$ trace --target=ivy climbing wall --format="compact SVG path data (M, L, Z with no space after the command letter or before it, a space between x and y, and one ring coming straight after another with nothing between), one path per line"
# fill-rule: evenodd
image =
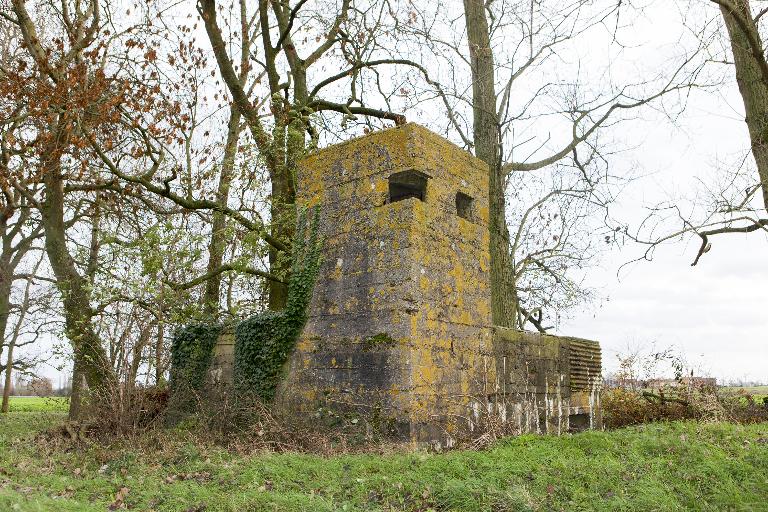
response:
M323 239L323 262L309 308L309 318L293 354L278 395L279 406L298 411L314 411L320 403L338 408L367 409L386 419L394 434L417 441L449 438L462 428L472 428L487 414L507 415L508 404L522 431L567 428L571 414L569 340L521 333L519 339L491 325L488 235L488 172L485 164L443 138L415 124L406 124L317 151L301 163L296 180L300 204L320 206L320 232Z
M171 350L172 358L171 381L173 400L181 411L193 404L194 395L203 390L233 392L243 397L255 398L267 404L273 401L277 387L283 376L284 369L307 319L308 306L319 269L322 243L318 231L318 208L300 208L298 212L295 235L291 245L291 273L285 309L278 311L267 310L237 322L224 325L217 323L197 323L175 330Z

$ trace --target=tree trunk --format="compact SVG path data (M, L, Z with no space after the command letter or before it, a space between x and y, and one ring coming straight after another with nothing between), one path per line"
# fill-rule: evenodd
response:
M8 264L3 257L0 261L0 355L2 352L2 348L5 343L5 335L10 314L10 298L12 278L8 273L12 271L6 265ZM5 396L10 394L11 374L12 374L13 348L9 340L7 348L8 351L6 356L7 364L5 371L5 384L3 398L2 412L7 412L7 404L8 400Z
M295 172L297 163L304 157L306 150L306 123L301 117L302 110L308 101L308 95L305 66L299 60L292 57L289 61L293 74L294 82L291 112L284 112L277 116L277 124L273 141L274 146L280 145L275 154L279 155L277 168L272 174L272 235L280 240L290 243L295 236L296 206ZM281 253L270 247L269 257L271 274L284 276L284 282L269 280L269 308L275 310L283 310L286 305L289 275L290 255ZM292 43L288 37L287 43L290 47Z
M517 298L509 249L509 233L506 222L505 193L505 180L501 164L501 156L502 150L498 117L496 110L495 73L488 24L483 0L464 0L465 15L472 68L473 94L473 134L476 156L488 164L489 170L489 219L490 241L490 269L492 316L494 325L509 327L517 327Z
M742 97L745 109L745 119L751 139L751 149L756 163L761 185L764 208L768 209L768 77L765 53L758 28L752 17L749 0L732 0L733 10L729 9L721 5L720 9L729 35L732 49L738 86Z
M45 238L45 247L49 262L56 278L57 287L62 297L65 321L65 332L73 348L75 356L75 364L79 366L91 390L96 391L107 391L116 380L101 342L92 325L93 312L90 303L90 288L86 279L78 273L75 263L66 244L66 229L64 219L64 187L60 166L60 153L55 148L45 153L43 167L45 199L40 206L41 215ZM63 147L62 142L58 140L53 143L57 147Z
M161 317L157 327L157 336L155 342L155 385L161 385L164 381L163 353L164 347L164 321Z
M276 128L273 145L280 145L281 164L271 172L271 235L277 239L289 244L293 238L295 227L295 189L293 177L293 169L286 165L286 127ZM290 265L289 255L270 246L269 253L270 274L282 277L284 282L280 282L273 280L268 280L268 307L273 310L281 310L285 308L287 297L287 283L289 279Z
M230 115L222 165L216 196L217 203L226 205L228 200L238 146L241 116L237 108L233 106L230 111ZM226 244L225 236L226 218L225 213L214 211L213 216L211 238L209 244L209 258L207 268L208 272L213 272L222 265ZM218 274L206 281L203 302L204 309L207 315L214 317L218 313L220 302L221 274Z
M280 240L291 241L295 230L290 224L295 216L293 214L295 195L289 192L285 177L281 176L272 179L272 191L271 210L272 222L271 235ZM270 246L269 253L270 274L282 276L284 283L273 280L268 280L268 303L269 309L277 311L285 308L287 297L287 282L289 278L289 255Z
M82 372L80 370L77 360L76 360L73 367L68 418L71 421L75 421L79 420L81 416L82 406L83 378Z
M13 243L13 239L7 239L3 236L3 249L0 255L0 354L2 354L2 349L5 342L6 331L10 314L10 298L12 287L14 269L11 266L11 252L10 247ZM5 396L10 394L12 355L13 348L9 344L8 349L4 391L3 398L2 412L7 412L7 406L8 400ZM2 229L2 235L6 235L6 225L4 219L0 219L0 229Z
M22 301L19 310L17 321L12 334L8 342L8 347L6 359L6 367L3 398L1 407L2 413L7 413L9 410L10 386L11 388L14 357L14 349L19 338L26 314L29 311L32 282L32 278L28 278L26 284ZM7 317L6 315L5 325L0 325L2 329L0 332L3 336L7 327ZM32 271L32 275L36 273L41 261L39 261ZM6 297L10 297L10 282L9 284ZM0 290L1 295L5 290Z
M7 349L5 373L1 412L4 413L9 413L9 401L11 392L12 382L13 354L15 343L13 340L8 345Z
M139 369L144 361L143 356L145 348L150 346L151 337L157 320L153 320L153 321L141 328L138 339L133 347L132 356L126 383L130 388L132 390L136 383Z

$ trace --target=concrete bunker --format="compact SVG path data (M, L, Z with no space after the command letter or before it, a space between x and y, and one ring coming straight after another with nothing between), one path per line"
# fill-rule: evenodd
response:
M416 124L406 124L316 151L300 163L297 170L297 201L306 206L320 205L320 234L324 237L323 262L308 313L309 319L289 361L275 405L296 414L311 414L323 407L372 413L390 426L392 434L416 442L449 442L464 430L476 430L490 417L501 420L517 432L565 432L571 421L590 428L600 425L599 386L601 379L600 347L596 342L496 327L491 322L490 283L488 169L483 162L443 138Z

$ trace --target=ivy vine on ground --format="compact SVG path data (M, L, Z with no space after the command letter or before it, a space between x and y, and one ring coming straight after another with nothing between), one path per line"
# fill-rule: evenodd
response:
M238 392L253 393L264 401L272 401L283 369L307 320L307 311L320 265L322 243L318 235L319 210L314 207L312 218L308 219L307 210L299 213L295 239L292 246L291 261L291 275L288 288L286 307L283 311L266 311L238 323L235 332L234 369L234 380Z

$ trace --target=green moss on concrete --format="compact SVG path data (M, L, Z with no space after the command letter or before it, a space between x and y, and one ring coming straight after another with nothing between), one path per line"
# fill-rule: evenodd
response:
M364 338L362 342L363 344L363 348L368 350L378 348L384 347L388 347L396 344L396 340L394 339L386 333L378 333L378 334Z

